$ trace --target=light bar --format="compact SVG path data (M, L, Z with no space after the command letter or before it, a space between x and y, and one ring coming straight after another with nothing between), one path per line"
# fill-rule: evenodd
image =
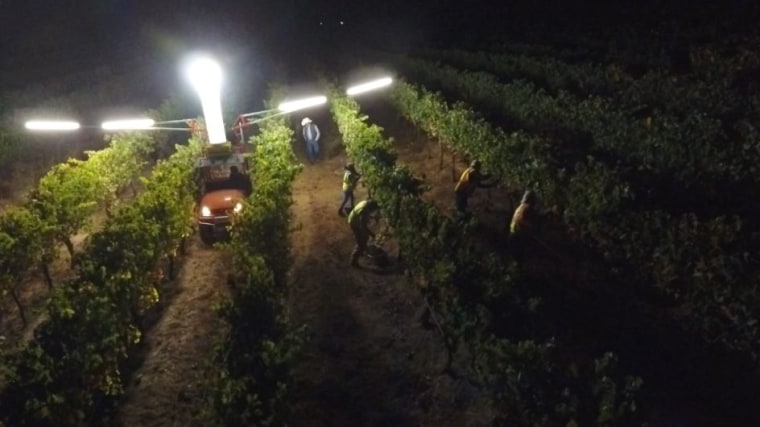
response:
M327 102L327 98L324 96L318 96L292 101L284 102L279 104L278 108L280 112L287 113L307 108L314 106L325 104Z
M222 72L218 64L214 61L208 58L198 58L191 63L188 69L188 76L191 83L195 88L201 99L205 122L206 127L210 144L217 144L226 142L226 131L223 122L221 103L221 94Z
M121 120L107 121L102 123L101 128L105 130L141 130L148 129L152 128L155 123L154 119L130 119L128 120Z
M255 112L240 114L239 117L241 117L245 118L254 116L267 114L277 110L278 109L266 109L268 110L263 110Z
M35 120L25 122L25 128L31 130L54 131L71 131L80 129L81 125L77 122L71 121L53 121Z
M373 81L358 85L348 88L346 92L349 96L358 94L370 91L376 89L388 86L392 83L392 78L388 77L383 78L379 79Z
M156 122L153 125L158 124L162 125L167 124L181 123L186 124L190 120L194 120L191 118L187 118L189 119L179 119L171 120Z

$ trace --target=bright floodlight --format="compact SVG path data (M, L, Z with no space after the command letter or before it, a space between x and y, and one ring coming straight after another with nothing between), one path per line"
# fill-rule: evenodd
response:
M373 81L351 87L347 89L347 95L354 95L370 91L376 89L388 86L392 83L392 78L388 77L383 78L379 79Z
M76 122L70 121L53 121L33 120L31 121L27 121L25 124L26 129L32 130L55 131L69 131L76 130L80 128L80 124Z
M324 104L327 102L327 98L324 96L317 96L308 98L280 103L278 107L280 112L287 113L303 109L310 107Z
M188 72L189 79L200 96L209 140L210 144L226 143L226 132L223 122L221 104L221 94L222 72L218 64L214 61L208 58L197 58L189 65Z
M105 130L135 130L148 129L152 128L155 123L154 119L130 119L128 120L121 120L107 121L102 123L101 127Z

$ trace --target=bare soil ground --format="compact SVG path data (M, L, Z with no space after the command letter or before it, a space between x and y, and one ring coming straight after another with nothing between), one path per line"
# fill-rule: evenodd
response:
M466 381L441 372L446 362L446 350L437 330L423 324L424 299L404 275L402 265L379 270L364 258L360 270L348 266L354 241L345 219L336 213L341 200L341 171L346 160L339 136L329 115L315 118L323 133L321 160L311 165L305 160L303 143L299 138L293 147L306 166L294 183L292 215L295 228L291 238L293 257L289 303L291 322L308 326L311 336L294 368L293 426L483 426L491 424L492 408L483 393ZM206 247L193 238L175 281L168 286L145 334L125 396L112 425L117 426L199 426L203 423L200 412L205 391L201 386L205 367L224 325L212 312L212 304L226 294L226 263L220 250ZM464 158L453 161L447 151L440 167L439 146L406 122L386 103L366 106L372 121L386 127L385 134L393 136L400 161L418 175L424 175L431 188L423 197L447 213L452 211L454 182L466 165ZM499 240L522 189L501 188L477 191L470 201L470 210L480 219L485 231ZM31 284L28 298L47 293L43 282ZM55 275L63 275L69 258L64 255L58 262ZM5 316L7 328L17 335L31 332L7 325L12 316ZM12 301L4 302L3 313L14 312ZM367 196L364 188L357 189L357 202ZM395 256L392 238L386 247Z
M134 427L145 426L202 426L201 415L204 393L203 380L207 365L212 355L215 342L223 333L224 323L213 311L212 306L227 294L227 283L228 264L221 250L207 247L197 238L192 238L187 253L177 277L162 294L161 302L153 310L155 318L148 317L146 323L152 324L143 337L143 344L134 363L142 363L133 374L131 381L126 387L126 393L113 423L114 426Z
M294 426L449 426L488 425L489 410L482 396L465 382L441 373L447 359L443 342L435 329L426 329L420 320L425 306L422 297L398 267L380 271L364 258L360 270L349 266L354 240L345 218L338 216L337 210L341 200L341 179L345 157L333 124L326 119L318 122L323 132L322 157L315 165L307 164L295 184L293 214L297 229L292 236L294 260L290 301L292 321L297 324L305 323L310 328L311 338L295 368ZM356 195L357 202L367 196L360 186ZM302 156L303 150L299 140L295 149Z
M446 355L443 343L436 330L424 328L420 319L425 302L397 267L379 271L363 259L363 269L349 267L353 238L345 219L336 213L341 200L341 174L345 159L332 123L319 122L324 133L321 159L315 164L307 164L295 182L292 212L295 228L292 237L294 263L291 273L290 313L293 324L308 324L310 338L294 369L293 426L475 426L488 424L487 402L469 384L441 373ZM211 357L213 344L222 327L211 311L211 303L224 294L226 271L220 252L195 242L190 249L171 295L164 298L158 320L145 336L142 364L135 372L113 426L192 426L201 424L199 410L204 392L200 387L203 363ZM303 147L297 141L296 150L303 159ZM357 201L365 195L359 190Z

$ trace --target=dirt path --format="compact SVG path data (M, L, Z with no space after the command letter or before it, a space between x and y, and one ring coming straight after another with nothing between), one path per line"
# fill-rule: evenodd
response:
M291 273L290 310L293 323L308 325L311 336L294 370L293 426L468 426L488 425L487 403L467 384L441 373L446 357L444 346L436 331L423 328L420 318L424 304L419 294L400 272L383 272L371 268L355 269L348 266L353 239L344 218L336 214L341 199L340 186L344 158L331 123L321 120L325 143L321 160L313 165L308 164L296 180L292 212L296 229L292 236L294 264ZM220 334L220 323L211 311L211 304L223 292L226 275L220 251L203 247L197 240L191 246L172 292L164 298L155 324L146 334L140 365L133 375L113 426L198 426L203 392L197 387L203 375L203 363L210 357L214 341ZM357 201L365 196L364 189L359 189ZM302 155L301 143L295 149Z
M341 198L340 188L342 168L345 158L337 142L333 125L321 120L327 151L318 163L306 166L295 182L293 211L295 225L300 226L292 235L294 260L290 301L292 321L307 324L312 336L295 368L294 426L460 426L488 424L477 396L471 388L440 373L445 361L445 349L436 331L424 329L419 320L424 303L419 294L401 273L386 273L371 269L363 259L363 269L349 267L353 239L344 217L339 217L337 211ZM360 188L357 192L357 202L367 194Z
M149 426L200 426L200 411L202 407L203 391L201 384L206 364L212 354L215 341L222 334L223 322L212 312L212 305L226 293L227 268L221 250L206 247L195 237L189 245L188 252L175 282L165 294L156 311L159 317L145 335L141 357L134 363L142 363L132 376L132 381L126 388L126 395L115 418L114 426L132 427Z

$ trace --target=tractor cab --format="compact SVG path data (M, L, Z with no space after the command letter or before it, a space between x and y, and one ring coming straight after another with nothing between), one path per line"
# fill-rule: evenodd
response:
M243 209L243 201L252 193L252 185L249 174L248 157L241 153L233 153L229 144L221 144L207 147L204 156L198 159L195 166L195 179L199 189L196 211L196 215L200 237L204 243L210 245L228 235L227 227L231 224L232 217Z

